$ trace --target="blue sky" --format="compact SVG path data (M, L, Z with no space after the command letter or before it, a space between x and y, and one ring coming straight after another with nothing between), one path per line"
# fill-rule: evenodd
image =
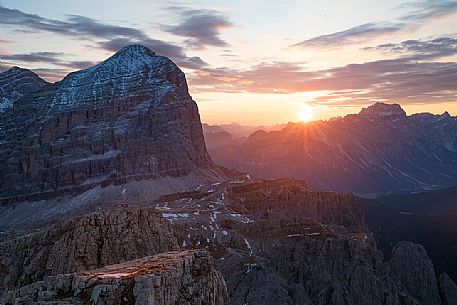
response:
M3 0L0 4L0 71L14 65L29 68L49 81L58 81L69 72L86 67L103 60L125 44L142 43L160 54L171 57L186 73L192 95L198 103L203 120L210 123L239 122L245 124L271 124L297 120L300 113L307 112L315 120L356 112L362 107L377 101L398 102L410 113L425 111L441 113L446 110L457 115L457 1L339 1L335 0L311 1L117 1L68 1L46 0L39 1Z

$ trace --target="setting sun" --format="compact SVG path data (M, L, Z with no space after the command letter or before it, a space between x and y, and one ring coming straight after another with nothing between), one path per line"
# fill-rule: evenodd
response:
M313 109L307 106L302 106L298 111L298 120L301 121L309 121L313 120L314 116L314 112Z

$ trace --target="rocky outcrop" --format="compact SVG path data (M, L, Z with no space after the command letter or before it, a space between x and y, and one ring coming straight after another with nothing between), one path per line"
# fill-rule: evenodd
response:
M108 265L178 249L177 241L168 223L152 209L145 208L141 209L125 207L117 209L86 215L22 237L0 244L0 286L6 287L21 286L42 280L46 276L96 269Z
M51 276L42 281L17 289L9 291L5 298L5 303L15 305L26 304L57 305L78 304L107 305L129 304L144 305L201 305L205 304L218 305L228 304L228 298L223 278L214 268L211 257L204 251L185 251L166 253L110 266L89 272Z
M417 304L415 305L444 304L446 298L440 298L432 265L422 247L409 243L407 251L400 255L397 249L404 248L404 244L399 245L391 260L385 262L382 255L364 234L339 234L321 225L314 223L277 223L256 221L246 230L244 236L254 250L242 253L233 250L233 245L228 247L228 251L215 250L214 254L223 253L217 261L217 268L224 274L232 304L289 304L336 305L345 304L390 305ZM451 279L447 287L454 285Z
M457 305L457 286L447 274L444 273L439 276L438 280L439 290L442 302L442 305Z
M228 198L232 199L236 202L240 202L239 208L255 219L282 219L286 220L299 219L311 219L317 222L332 226L338 230L348 230L354 232L363 232L367 230L361 211L356 207L355 198L351 193L319 192L312 191L303 181L294 179L279 179L275 180L265 180L258 182L247 183L241 186L233 185L228 190Z
M44 86L38 91L31 90L41 86L30 86L30 94L13 94L17 100L0 114L2 125L0 135L0 201L7 202L47 199L64 194L73 194L87 190L99 185L121 184L131 181L156 178L165 176L182 177L197 172L197 178L192 181L195 186L203 182L220 179L220 173L213 164L206 150L197 106L189 94L184 73L168 58L160 56L140 45L133 45L124 48L108 59L91 68L69 74L60 82ZM16 80L6 72L2 76L3 88ZM2 91L0 98L11 100L9 91ZM34 74L22 69L21 74Z
M385 260L381 252L377 250L373 237L366 229L362 216L351 195L312 191L304 182L292 179L260 180L246 175L224 183L201 187L197 190L163 197L154 203L164 218L168 219L176 231L180 245L185 248L208 248L216 260L216 267L223 274L231 301L233 305L256 304L269 305L286 304L333 305L350 304L381 305L397 305L412 304L419 305L442 304L432 263L423 248L411 243L400 243L389 260Z
M392 278L411 295L415 297L419 304L437 305L441 304L438 287L433 265L425 250L422 246L408 242L399 242L394 248L392 252L392 256L388 264L391 271Z
M15 102L24 96L28 94L39 90L45 86L48 83L42 79L37 75L31 71L26 69L22 69L17 67L13 67L8 70L4 72L0 73L0 113L4 112L13 107L14 103ZM1 126L3 126L2 122L0 122Z
M305 180L314 189L348 192L355 192L366 196L409 191L425 191L437 187L441 188L454 186L457 179L457 118L445 113L441 115L425 114L406 115L405 111L397 104L377 103L364 109L358 114L354 114L328 120L305 123L290 123L280 131L267 132L260 130L254 133L242 144L220 147L211 151L211 155L217 164L249 173L262 178L270 178L293 177Z

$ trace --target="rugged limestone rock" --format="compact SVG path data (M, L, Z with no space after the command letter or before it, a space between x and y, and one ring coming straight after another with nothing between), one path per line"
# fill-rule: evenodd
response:
M0 74L0 113L12 108L14 103L25 95L39 90L45 86L48 83L42 79L32 72L28 70L15 67L13 67L8 70ZM0 122L0 126L3 126L2 122Z
M181 177L198 172L201 181L195 180L194 184L220 178L220 174L207 154L197 107L189 94L184 74L172 61L165 57L155 55L151 50L139 45L133 45L124 48L108 59L91 68L69 74L60 82L43 86L41 90L28 94L14 94L9 90L1 92L0 99L10 99L13 94L16 100L12 107L8 106L0 115L1 126L0 135L0 200L7 202L47 199L67 193L72 194L90 189L98 185L120 184L141 179L151 179L163 176ZM2 88L17 80L6 72L1 75ZM29 85L22 91L28 92L42 85ZM20 75L33 73L22 70Z
M15 305L26 304L57 305L78 304L107 305L129 304L144 305L224 305L229 303L223 278L214 268L211 258L206 251L184 251L167 253L110 266L89 272L51 276L42 281L17 289L8 292L5 299L6 303Z
M442 302L442 305L457 305L457 285L451 280L447 274L441 274L438 279L439 290Z
M168 223L159 216L154 210L146 208L140 209L125 207L109 211L91 214L56 225L48 229L42 229L37 232L0 244L0 282L2 287L21 286L42 280L45 276L96 269L108 265L178 249L177 241Z
M246 176L225 183L199 187L196 191L164 196L155 202L157 209L162 211L163 217L169 220L177 232L180 245L188 249L207 247L216 259L216 267L223 274L231 301L234 305L255 304L275 305L280 304L337 305L346 304L383 305L396 305L413 304L418 305L441 304L432 264L422 247L409 243L399 244L390 261L385 261L381 252L377 250L372 237L366 230L362 217L350 195L312 191L301 181L291 179L269 180L259 180Z
M354 232L363 232L367 230L361 211L355 206L355 199L353 195L348 193L320 192L312 191L303 181L294 179L279 179L275 180L266 180L258 182L250 183L240 186L235 185L230 187L228 191L228 197L236 201L241 201L240 207L252 217L256 219L283 219L287 220L298 219L311 219L317 222L330 225L342 230L348 230Z
M425 250L422 246L408 242L400 242L394 247L389 265L393 279L400 285L421 304L437 305L441 304L438 287L433 265Z
M244 175L230 181L199 186L196 190L163 196L152 203L153 207L139 209L126 206L117 210L94 214L40 231L1 245L2 261L1 269L6 300L18 299L19 304L102 304L144 304L152 300L158 304L224 304L228 295L233 305L255 304L268 305L286 304L331 305L406 305L450 305L456 290L453 281L443 275L437 283L431 261L422 247L406 242L397 245L390 260L386 262L363 224L363 218L349 195L312 191L301 181L291 179L261 180ZM180 247L189 250L206 249L215 260L215 268L221 272L227 286L223 286L221 275L199 260L191 262L171 259L183 268L191 268L193 276L189 278L187 271L162 275L160 280L150 275L153 270L170 270L165 266L150 268L149 257L132 263L130 260ZM122 265L95 269L118 263Z

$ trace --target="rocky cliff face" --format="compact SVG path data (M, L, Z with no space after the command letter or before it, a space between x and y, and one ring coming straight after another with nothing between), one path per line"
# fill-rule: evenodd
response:
M139 45L132 45L123 49L108 59L91 68L70 74L58 83L45 84L30 71L13 69L1 74L0 85L2 89L0 98L5 106L0 114L2 125L0 132L0 199L4 202L45 199L68 193L72 194L87 190L98 185L120 184L135 180L150 179L166 176L181 177L194 173L203 181L221 178L206 151L197 106L189 95L184 74L170 59L155 55L151 50Z
M378 250L351 195L313 191L303 182L291 179L269 180L257 180L248 175L220 184L201 186L198 190L163 197L155 202L156 207L171 224L176 232L180 246L186 248L208 248L216 260L216 267L223 274L232 304L240 305L249 304L301 304L320 305L365 304L369 305L442 304L444 298L440 297L440 290L455 291L452 280L446 285L439 284L436 279L433 265L422 247L409 243L402 243L397 246L390 260L386 261Z
M78 304L107 305L129 304L146 305L179 305L183 304L194 305L210 304L215 305L223 305L228 304L228 298L223 277L214 269L211 257L204 251L185 251L183 252L172 252L144 258L87 272L72 274L65 274L48 277L43 281L34 284L9 291L5 298L5 303L16 305L22 304L61 305Z
M436 279L433 265L422 247L405 241L397 245L390 259L386 260L377 248L351 195L312 191L304 182L292 179L262 180L243 175L231 181L202 185L192 191L165 195L141 208L126 206L113 210L91 214L0 244L0 266L4 301L19 304L113 304L227 304L227 296L233 305L256 304L267 305L290 304L329 305L352 304L383 305L445 305L452 304L457 289L453 281L444 274ZM188 250L187 254L159 255L160 265L151 255L175 249ZM215 259L214 267L207 252Z
M457 179L457 118L445 113L441 115L419 114L408 116L399 105L377 103L356 114L324 121L305 123L289 123L283 130L269 132L259 131L252 134L242 145L218 148L211 151L212 156L217 163L229 168L234 168L265 178L293 177L303 179L314 188L336 191L355 192L366 195L383 194L391 192L422 191L440 187L454 186Z
M393 278L403 289L411 295L421 304L437 305L441 304L438 288L437 279L436 279L433 265L425 250L422 246L406 242L401 242L392 250L392 257L388 264Z
M177 241L168 223L156 211L149 209L138 209L125 207L104 212L94 213L65 222L0 244L0 270L1 277L0 282L3 287L21 286L42 280L46 276L90 270L125 261L179 249Z
M349 193L320 192L312 191L303 181L292 179L277 179L246 183L240 186L232 185L228 190L227 198L242 202L242 209L252 217L256 219L282 219L286 220L301 219L311 219L317 222L332 226L341 230L352 232L365 232L367 229L361 211L355 207L355 197Z
M443 305L456 305L457 303L457 285L451 280L447 274L441 274L438 280L439 285L439 289L442 302Z

